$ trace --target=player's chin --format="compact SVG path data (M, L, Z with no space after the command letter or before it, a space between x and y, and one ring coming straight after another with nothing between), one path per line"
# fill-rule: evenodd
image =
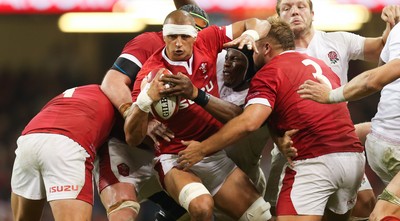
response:
M189 60L191 56L190 54L183 52L174 52L173 54L173 58L170 60L181 61Z

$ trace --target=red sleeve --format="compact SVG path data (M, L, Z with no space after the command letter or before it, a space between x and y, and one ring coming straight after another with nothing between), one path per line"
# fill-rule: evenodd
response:
M124 48L121 54L128 54L133 56L141 62L142 66L150 56L156 51L160 48L164 46L164 41L163 41L161 32L146 32L144 33L139 35L127 43Z

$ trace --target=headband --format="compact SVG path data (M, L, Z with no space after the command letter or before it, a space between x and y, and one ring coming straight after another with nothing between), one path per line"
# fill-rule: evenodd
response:
M197 30L191 25L184 25L168 24L164 24L163 27L163 36L174 35L186 35L190 36L194 38L197 37Z

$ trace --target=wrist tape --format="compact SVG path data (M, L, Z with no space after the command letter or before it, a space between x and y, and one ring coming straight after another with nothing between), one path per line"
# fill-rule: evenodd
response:
M329 103L339 103L345 101L346 101L346 100L343 93L344 91L344 86L342 86L340 87L330 91L329 94Z
M149 97L148 92L147 94L149 87L150 89L150 84L147 84L143 90L142 90L137 98L136 102L135 102L136 104L143 112L148 113L150 112L151 106L153 102L153 100Z
M251 36L254 40L255 41L259 40L260 38L258 32L254 30L248 30L244 31L241 35L241 36L246 35L247 35Z

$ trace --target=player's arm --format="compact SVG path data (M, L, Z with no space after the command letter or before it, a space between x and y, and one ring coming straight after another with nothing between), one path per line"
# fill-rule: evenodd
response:
M188 145L186 149L180 152L178 161L180 166L185 169L189 168L193 165L202 160L204 157L222 149L227 146L232 144L252 132L258 129L269 116L272 111L271 107L260 104L252 104L247 107L242 114L236 117L230 121L225 125L216 133L207 139L200 143L195 141L182 142L186 145Z
M209 100L206 105L202 106L205 110L218 120L223 123L225 123L237 116L241 114L244 110L239 106L230 102L221 99L214 96L210 95ZM202 93L204 92L199 89L196 90Z
M130 90L131 81L129 77L123 74L118 71L111 69L106 73L106 74L101 84L101 89L113 104L116 108L118 108L124 103L132 103L132 100Z
M351 101L360 99L381 90L384 86L392 82L400 77L400 57L399 59L395 59L382 66L366 71L358 75L346 84L338 88L331 90L327 85L310 80L308 80L302 84L299 88L298 92L302 98L309 99L322 103L336 103L346 101Z
M259 52L255 46L255 43L258 39L266 37L271 27L270 23L266 20L262 20L255 18L250 18L250 19L239 21L232 24L232 37L233 41L224 44L224 47L229 47L238 46L239 49L242 49L246 45L249 49L253 49L257 53Z
M128 103L132 103L131 92L131 84L135 81L137 73L139 72L141 68L133 62L127 59L122 57L118 57L111 68L106 74L101 84L101 88L102 90L110 100L116 108L118 108L122 115L121 108L123 105Z
M194 0L174 0L174 2L176 9L178 9L184 5L190 4L194 5L198 5L197 4Z
M149 118L149 114L152 103L160 100L161 96L159 92L164 87L163 83L159 81L160 76L164 69L160 69L157 73L153 80L149 83L142 89L137 97L135 102L125 111L123 115L125 119L124 127L126 142L131 146L136 146L142 143L147 133Z
M147 131L148 126L149 116L148 112L142 111L134 102L130 108L125 120L124 126L125 138L128 145L132 147L135 147L142 143L145 137L146 137Z
M220 122L225 123L235 117L242 113L242 108L232 103L218 98L210 95L196 87L187 76L179 72L175 75L162 75L161 82L168 83L175 86L168 88L163 88L161 92L166 96L179 96L183 98L189 99L201 106L214 117L220 121Z
M400 5L391 5L389 6L385 6L383 10L382 11L381 17L384 22L386 22L386 28L383 33L381 37L373 38L366 38L364 45L364 60L374 62L378 61L381 52L386 42L388 36L391 30L394 26L396 24L400 21Z

